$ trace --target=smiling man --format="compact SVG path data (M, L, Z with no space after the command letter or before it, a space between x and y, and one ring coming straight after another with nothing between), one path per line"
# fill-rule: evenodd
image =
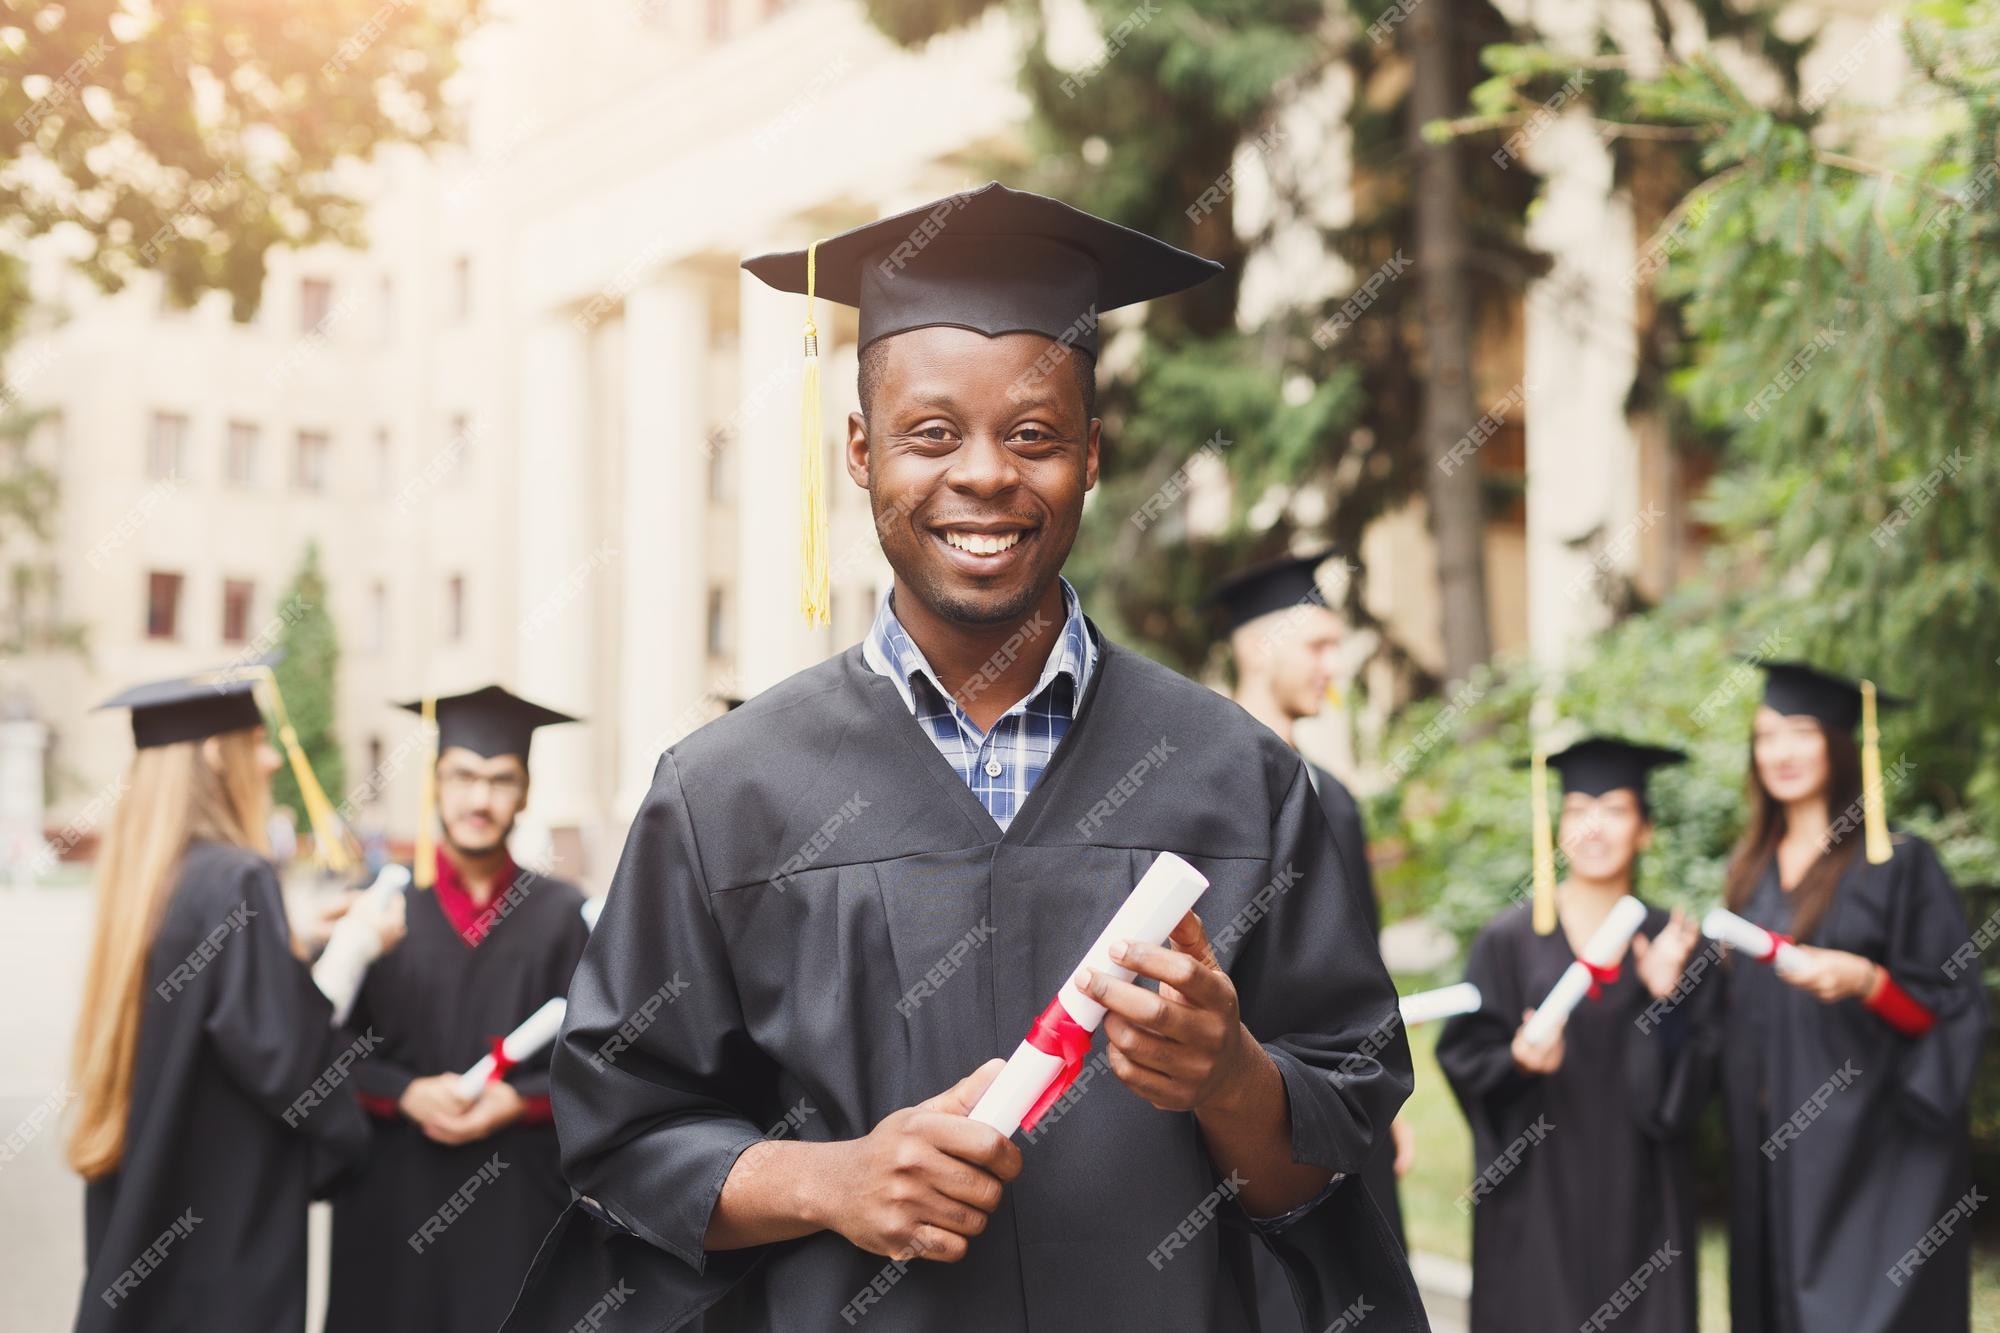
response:
M1194 286L1218 266L1054 201L993 185L745 266L770 285L860 307L860 409L848 422L845 469L868 493L894 581L863 644L777 685L663 755L575 984L552 1083L567 1176L585 1198L553 1236L508 1327L751 1330L1255 1329L1251 1245L1272 1247L1312 1328L1363 1302L1384 1332L1424 1327L1402 1255L1363 1191L1344 1190L1411 1086L1391 988L1302 763L1232 703L1104 637L1061 575L1100 462L1094 383L1098 314ZM1033 1130L1010 1142L966 1113L1143 870L1164 850L1186 856L1212 883L1167 947L1134 947L1122 958L1148 985L1086 974L1082 984L1110 1009L1101 1050Z

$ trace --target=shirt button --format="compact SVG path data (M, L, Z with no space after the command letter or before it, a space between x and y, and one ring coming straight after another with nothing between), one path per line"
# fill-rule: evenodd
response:
M990 777L997 778L1002 774L1003 766L997 758L989 758L984 767L985 774Z

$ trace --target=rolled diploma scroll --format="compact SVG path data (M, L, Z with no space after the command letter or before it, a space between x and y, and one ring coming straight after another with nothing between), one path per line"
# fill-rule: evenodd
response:
M394 863L385 865L352 910L337 923L318 961L311 970L314 983L333 1005L332 1023L336 1026L346 1022L369 966L381 954L380 943L372 918L411 883L410 869Z
M1088 1037L1101 1024L1107 1009L1074 986L1075 973L1086 967L1122 980L1132 980L1136 972L1110 961L1109 946L1120 940L1138 940L1161 945L1206 889L1209 882L1193 866L1172 852L1163 852L1151 865L1110 920L1036 1024L1039 1033L1067 1018ZM1010 1137L1025 1121L1065 1069L1065 1057L1037 1048L1032 1035L1018 1046L969 1116Z
M1561 1021L1571 1013L1587 994L1592 983L1592 973L1583 963L1589 963L1601 970L1620 962L1632 937L1646 919L1646 908L1639 900L1628 895L1620 898L1584 947L1582 960L1571 963L1539 1007L1527 1027L1526 1038L1531 1045L1544 1045L1553 1038Z
M1477 1011L1482 1003L1481 993L1475 983L1466 982L1402 997L1399 1002L1400 1015L1406 1027Z
M550 1045L558 1034L566 1012L566 999L558 997L546 1002L503 1039L502 1049L510 1063L518 1064L532 1057ZM494 1057L489 1053L459 1076L458 1091L467 1101L475 1099L492 1076L495 1065Z
M1772 963L1779 972L1787 971L1804 961L1798 949L1772 932L1725 909L1717 908L1708 913L1703 920L1703 933L1712 939L1723 943L1759 961Z
M588 929L593 930L602 912L606 898L602 896L586 899L580 909L580 913Z

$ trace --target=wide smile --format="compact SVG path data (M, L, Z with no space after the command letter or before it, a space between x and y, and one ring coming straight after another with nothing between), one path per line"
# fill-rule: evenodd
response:
M1011 569L1024 558L1023 553L1037 537L1038 528L985 529L949 527L928 529L931 538L942 549L953 566L967 573L979 576L990 576Z

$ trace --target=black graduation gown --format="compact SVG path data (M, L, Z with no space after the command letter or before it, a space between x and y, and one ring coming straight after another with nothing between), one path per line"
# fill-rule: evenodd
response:
M1232 1201L1164 1263L1148 1256L1216 1194L1219 1178L1190 1115L1157 1112L1104 1070L1024 1147L1024 1170L962 1262L894 1264L828 1232L750 1250L705 1254L702 1241L721 1186L738 1154L777 1124L807 1140L850 1140L1014 1047L1158 851L1176 850L1212 880L1198 909L1239 987L1243 1019L1281 1069L1290 1101L1294 1159L1355 1173L1407 1094L1411 1077L1392 992L1297 754L1227 700L1117 645L1104 642L1098 667L1053 761L1004 835L858 647L792 678L690 736L663 756L576 979L552 1081L568 1179L633 1235L621 1237L576 1207L546 1243L508 1329L563 1330L587 1313L606 1330L700 1328L746 1333L865 1327L873 1331L1256 1328L1248 1248L1259 1240ZM1315 1330L1361 1299L1382 1333L1427 1327L1404 1258L1365 1192L1336 1189L1294 1226L1271 1238ZM636 1031L632 1018L664 985L677 988L666 1015ZM907 1002L929 973L935 992Z
M78 1333L297 1333L306 1326L307 1204L365 1150L367 1129L345 1072L347 1039L331 1025L331 1008L293 953L279 882L271 864L249 849L199 839L190 845L148 955L130 1113L121 1165L86 1188L86 1272L76 1326Z
M1621 1333L1691 1333L1696 1328L1697 1226L1693 1177L1686 1140L1666 1118L1668 1082L1690 1037L1699 984L1656 1025L1639 1023L1653 1001L1627 954L1618 979L1574 1010L1565 1028L1565 1063L1551 1076L1524 1075L1513 1063L1509 1048L1525 1009L1538 1006L1575 957L1561 929L1545 937L1534 933L1530 906L1520 903L1502 912L1475 938L1465 976L1481 989L1482 1008L1447 1022L1436 1053L1473 1132L1475 1178L1463 1204L1473 1215L1472 1333L1516 1333L1584 1327L1614 1299L1626 1303L1607 1312ZM1641 931L1655 937L1669 918L1653 909Z
M1379 940L1382 914L1374 886L1361 813L1355 798L1332 773L1308 762L1308 770L1315 783L1319 801L1332 830L1349 883L1358 890L1371 936ZM1397 1179L1394 1171L1395 1145L1385 1137L1370 1156L1360 1178L1400 1242L1404 1243L1404 1230Z
M1890 861L1873 866L1857 851L1809 943L1860 954L1877 962L1937 1019L1931 1032L1916 1038L1902 1036L1855 998L1825 1005L1752 960L1732 958L1719 981L1726 1000L1707 1029L1718 1049L1729 1143L1731 1306L1735 1333L1964 1333L1969 1320L1970 1222L1960 1215L1941 1249L1888 1276L1971 1189L1968 1104L1988 1015L1976 961L1948 979L1943 967L1970 939L1958 896L1927 842L1898 834ZM1741 915L1786 934L1793 915L1773 862ZM1788 1121L1793 1126L1782 1143L1772 1137Z
M412 1078L468 1068L547 1000L564 994L588 933L579 911L584 896L569 883L520 871L517 904L494 917L475 947L449 920L434 891L406 890L408 934L401 946L370 969L349 1021L353 1031L381 1038L357 1076L372 1113L373 1139L365 1166L335 1199L327 1333L491 1333L501 1322L542 1238L569 1202L553 1125L526 1118L483 1140L456 1146L439 1145L392 1109ZM547 1054L518 1065L507 1077L525 1099L547 1098ZM463 1211L425 1237L419 1229L471 1180Z

